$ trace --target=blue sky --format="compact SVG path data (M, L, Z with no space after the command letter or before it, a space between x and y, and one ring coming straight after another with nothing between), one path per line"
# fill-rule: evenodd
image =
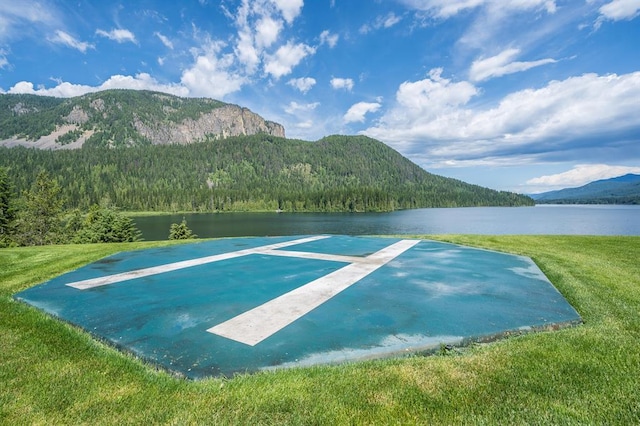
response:
M528 193L581 185L589 181L640 171L640 0L222 0L197 0L108 2L79 0L0 0L0 92L27 93L67 97L110 88L150 89L191 97L209 97L245 106L264 117L285 125L287 137L314 140L330 134L363 134L379 139L431 172L494 188Z

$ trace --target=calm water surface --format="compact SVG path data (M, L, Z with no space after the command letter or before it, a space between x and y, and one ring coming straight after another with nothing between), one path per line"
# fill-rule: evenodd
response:
M201 238L216 237L261 236L319 234L363 235L382 234L563 234L590 235L640 235L640 206L624 205L539 205L534 207L520 207L516 208L500 207L450 208L415 209L386 213L229 213L219 214L213 213L135 217L135 222L146 240L164 240L168 238L171 223L179 223L184 216L189 227Z

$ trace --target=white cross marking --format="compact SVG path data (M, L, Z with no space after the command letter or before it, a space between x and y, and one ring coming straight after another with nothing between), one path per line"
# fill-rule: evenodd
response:
M366 257L335 255L320 253L278 250L287 247L328 238L330 236L315 236L305 238L210 256L162 265L79 281L66 284L68 286L83 290L129 280L253 254L281 256L343 262L348 265L282 295L211 328L206 331L249 345L254 346L311 311L416 245L421 240L401 240Z
M342 268L282 295L259 306L211 328L206 331L249 345L253 346L290 324L381 267L420 242L419 240L401 240L369 256L361 258L353 257L350 264Z

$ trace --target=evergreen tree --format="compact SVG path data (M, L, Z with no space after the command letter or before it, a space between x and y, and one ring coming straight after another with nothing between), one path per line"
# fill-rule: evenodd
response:
M67 229L72 232L74 229L78 229L75 234L70 240L74 243L99 243L122 242L130 242L139 241L141 236L140 232L135 226L132 219L118 212L113 208L94 205L81 223L76 212L67 223Z
M185 217L183 217L181 224L172 223L170 227L169 240L193 239L198 237L192 231L192 230L188 228Z
M6 168L0 166L0 247L5 247L11 244L11 239L14 233L16 215L15 198L14 190Z
M30 190L23 193L23 206L19 213L18 226L18 240L23 245L37 245L54 244L60 242L62 225L62 212L63 200L60 195L61 191L60 187L56 181L45 171L41 171L37 176Z

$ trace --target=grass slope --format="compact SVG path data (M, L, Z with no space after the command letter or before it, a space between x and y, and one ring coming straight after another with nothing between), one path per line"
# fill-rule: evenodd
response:
M289 370L191 382L171 377L92 339L88 334L12 299L13 293L117 251L161 245L169 242L79 246L34 247L0 250L0 424L70 424L211 423L226 424L377 424L640 424L640 415L640 289L640 237L528 236L440 236L436 239L530 255L586 321L584 325L555 332L524 335L439 356L409 358Z

